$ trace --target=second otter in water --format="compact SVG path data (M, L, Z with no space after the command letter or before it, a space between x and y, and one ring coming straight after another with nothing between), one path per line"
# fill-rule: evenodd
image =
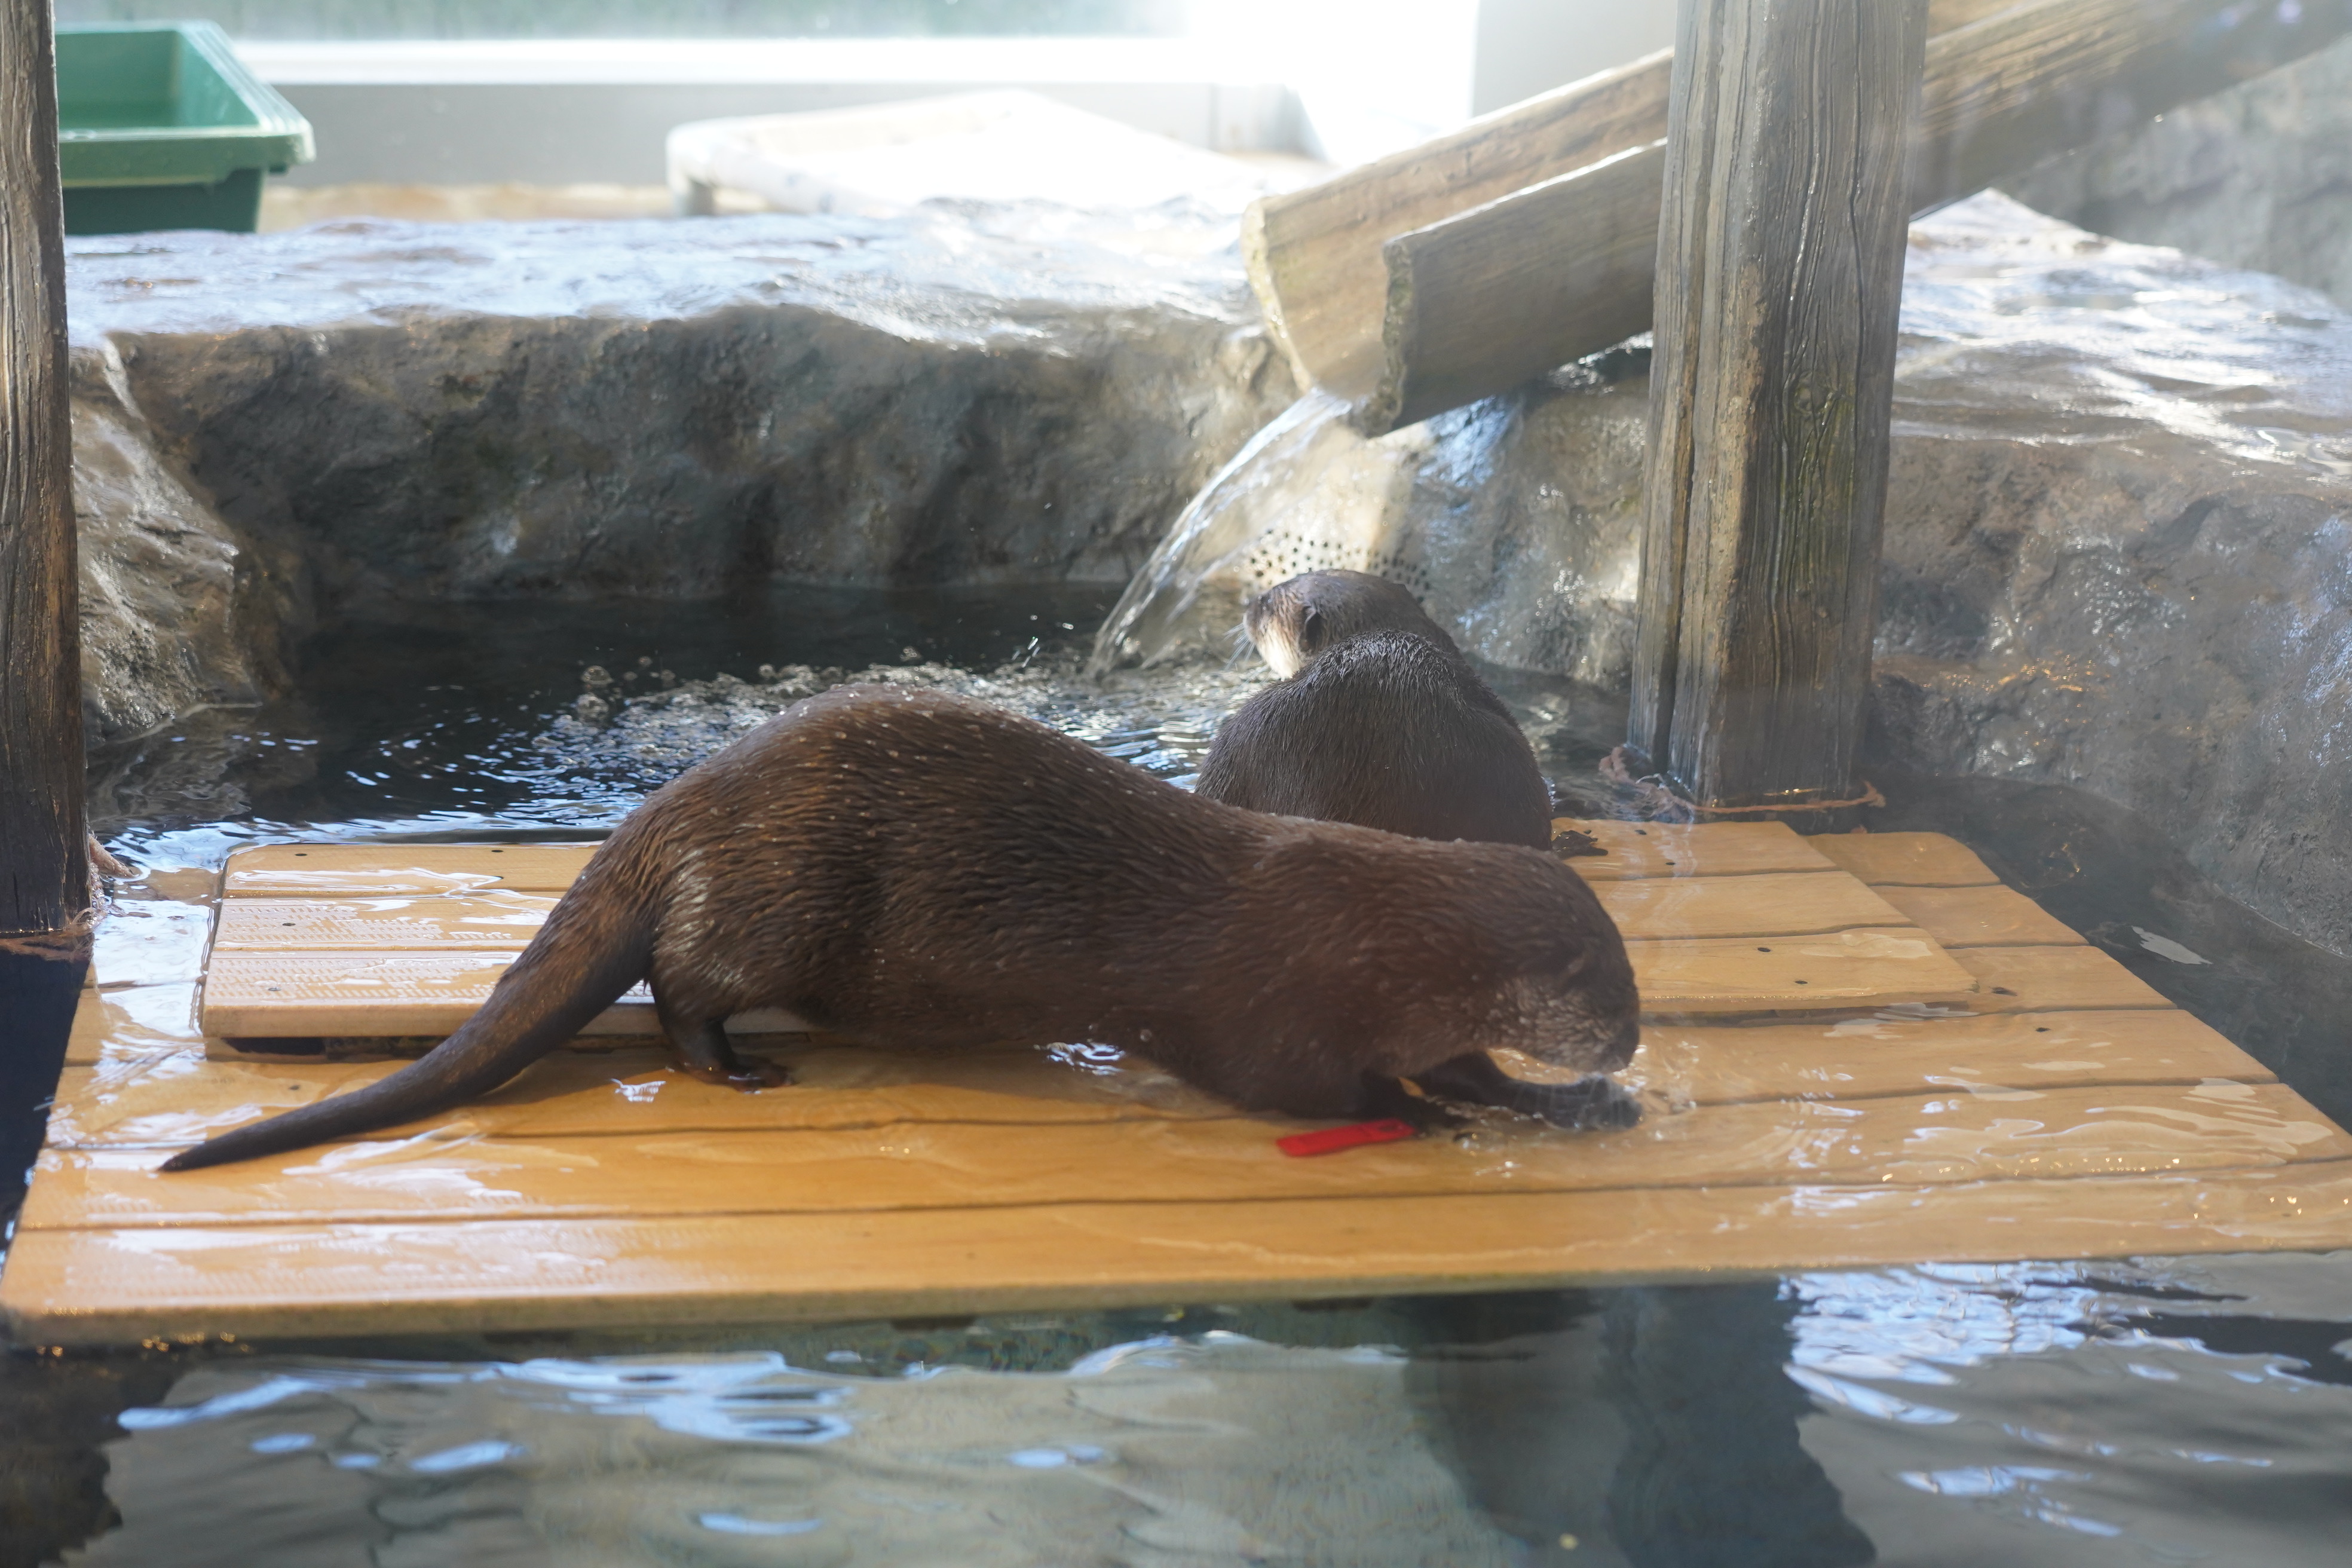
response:
M1365 573L1329 570L1297 575L1254 596L1244 610L1244 628L1279 681L1251 699L1221 724L1199 774L1197 792L1213 800L1268 813L1347 822L1423 838L1475 840L1548 848L1552 841L1550 794L1528 740L1504 704L1404 587Z
M1339 1119L1410 1109L1400 1079L1447 1098L1497 1103L1569 1125L1624 1124L1635 1109L1605 1078L1538 1085L1507 1077L1485 1053L1502 1047L1585 1073L1622 1067L1637 1043L1638 996L1623 942L1583 880L1547 856L1494 845L1423 843L1338 824L1277 819L1199 799L1039 723L937 692L887 686L838 689L799 704L655 793L599 849L474 1017L426 1056L378 1082L226 1133L165 1162L174 1171L273 1153L411 1121L489 1091L569 1039L639 979L650 982L664 1034L704 1074L734 1071L724 1020L754 1009L782 1006L823 1029L883 1044L951 1047L1087 1041L1127 1048L1248 1110Z

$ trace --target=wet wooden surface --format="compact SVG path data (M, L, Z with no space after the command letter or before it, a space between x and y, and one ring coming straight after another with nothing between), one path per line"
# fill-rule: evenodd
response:
M289 845L241 851L228 861L200 1009L205 1034L222 1038L442 1035L455 1029L479 1004L592 852L592 846L505 847ZM1958 1000L1980 986L1897 908L1777 824L1732 824L1706 827L1587 824L1609 853L1575 860L1628 939L1643 995L1654 1011L1681 1015L1809 1010L1849 1000ZM656 1034L649 995L637 992L599 1018L589 1036ZM797 1028L795 1020L770 1015L762 1026Z
M677 1076L648 1042L591 1039L447 1116L274 1159L165 1178L152 1168L173 1150L234 1125L376 1080L398 1061L236 1058L197 1031L189 979L125 984L102 971L86 994L50 1133L0 1287L0 1307L31 1342L722 1321L1507 1288L1895 1264L2352 1246L2352 1140L2248 1057L1999 881L1959 845L1926 834L1803 839L1775 825L1652 827L1588 825L1613 853L1578 863L1655 962L1697 971L1727 942L1795 957L1859 939L1925 942L1980 986L1945 1001L1862 995L1806 1015L1652 1017L1626 1081L1646 1108L1640 1127L1599 1135L1561 1132L1496 1115L1436 1135L1311 1160L1284 1159L1273 1142L1299 1124L1242 1114L1139 1061L1070 1047L922 1056L805 1036L757 1036L747 1046L792 1068L792 1087L747 1095ZM388 869L479 875L435 850L420 863L256 866L247 926L223 919L216 964L267 936L287 870L327 872L317 900L433 897L498 921L565 866L543 850L462 889L387 889ZM348 913L294 909L297 930L347 930ZM1764 921L1742 933L1722 923L1738 907Z

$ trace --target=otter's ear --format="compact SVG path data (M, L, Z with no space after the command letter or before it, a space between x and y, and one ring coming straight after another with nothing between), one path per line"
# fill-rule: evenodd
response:
M1311 653L1318 648L1323 639L1323 618L1319 610L1310 607L1301 620L1298 636L1298 644L1302 651Z

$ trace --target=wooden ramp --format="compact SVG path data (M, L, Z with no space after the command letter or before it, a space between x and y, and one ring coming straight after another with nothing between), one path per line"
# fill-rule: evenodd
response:
M1138 1062L1081 1048L923 1058L747 1029L797 1073L793 1088L740 1095L668 1072L639 1005L498 1094L440 1121L247 1165L163 1177L152 1167L201 1136L381 1077L397 1062L245 1056L219 1037L438 1034L470 1008L587 853L564 847L282 846L235 857L224 879L198 1031L188 984L100 982L84 1004L55 1116L0 1286L0 1308L29 1342L717 1322L1513 1288L1893 1264L2352 1246L2352 1140L2248 1057L1997 880L1952 840L1914 834L1802 839L1780 826L1583 824L1611 853L1578 862L1627 932L1654 1016L1629 1081L1649 1107L1638 1129L1578 1135L1496 1118L1447 1136L1289 1160L1274 1144L1297 1124L1239 1114Z

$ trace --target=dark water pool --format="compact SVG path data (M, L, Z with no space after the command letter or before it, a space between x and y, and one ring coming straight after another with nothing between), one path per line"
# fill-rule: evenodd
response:
M314 1565L1549 1563L1797 1568L1849 1564L2341 1564L2352 1542L2352 1254L1921 1268L1738 1284L1296 1305L1169 1304L1164 1310L646 1336L516 1336L0 1357L0 1564ZM881 667L1023 706L1163 775L1181 779L1254 669L1195 668L1094 689L1076 674L1077 647L1108 593L880 595L792 591L730 606L607 605L436 612L346 628L306 649L299 696L268 710L208 714L94 759L92 810L110 846L152 872L101 938L100 977L126 986L184 973L203 921L170 897L175 868L201 872L242 841L287 837L577 837L608 827L646 788L829 670ZM1969 841L2001 875L2258 1056L2338 1120L2352 1120L2352 967L2220 898L2151 826L2069 791L1883 776L1885 827L1933 827ZM1507 692L1564 781L1582 777L1623 724L1611 703L1561 685L1513 679ZM9 1169L37 1128L41 971L6 971Z

